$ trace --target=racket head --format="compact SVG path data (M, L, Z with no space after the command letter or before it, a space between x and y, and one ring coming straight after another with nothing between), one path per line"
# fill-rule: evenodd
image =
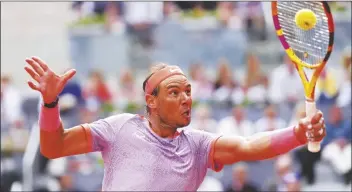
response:
M309 100L314 100L315 85L318 78L329 58L333 49L334 39L334 23L330 8L327 2L312 1L306 2L276 1L272 1L271 4L273 21L277 35L288 56L295 66L302 80L305 91L306 98ZM302 9L309 9L314 12L317 20L315 27L309 30L303 30L298 27L295 22L295 14ZM303 69L304 68L315 69L315 70L310 81L308 79Z
M306 2L273 1L271 5L272 7L272 13L275 29L281 43L291 60L297 64L309 68L317 68L325 64L329 58L333 48L334 36L334 23L330 8L327 2L312 1ZM311 9L315 14L317 18L316 26L313 29L305 31L296 26L295 21L295 14L302 9Z

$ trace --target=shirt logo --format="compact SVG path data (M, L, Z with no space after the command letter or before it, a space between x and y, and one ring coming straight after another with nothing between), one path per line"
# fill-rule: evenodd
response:
M179 72L179 69L170 69L169 71L172 73L177 72Z

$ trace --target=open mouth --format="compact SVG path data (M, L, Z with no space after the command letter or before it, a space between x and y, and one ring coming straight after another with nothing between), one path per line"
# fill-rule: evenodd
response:
M190 116L190 110L188 110L186 111L181 115L188 117Z

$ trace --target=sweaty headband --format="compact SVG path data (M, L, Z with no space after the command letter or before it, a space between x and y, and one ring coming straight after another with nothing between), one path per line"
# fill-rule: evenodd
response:
M145 90L145 94L151 94L156 87L164 80L174 75L181 75L185 76L181 69L177 66L168 66L158 71L151 75L152 76L148 79Z

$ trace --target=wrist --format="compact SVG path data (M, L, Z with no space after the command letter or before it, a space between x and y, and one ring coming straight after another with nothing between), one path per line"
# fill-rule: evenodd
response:
M299 146L303 145L297 138L295 134L295 128L293 127L289 127L291 128L287 128L280 130L274 131L274 132L271 138L271 146L272 148L276 153L278 155L285 153Z
M57 107L59 99L59 97L56 97L56 99L54 101L48 102L44 100L43 106L47 108L53 108Z

